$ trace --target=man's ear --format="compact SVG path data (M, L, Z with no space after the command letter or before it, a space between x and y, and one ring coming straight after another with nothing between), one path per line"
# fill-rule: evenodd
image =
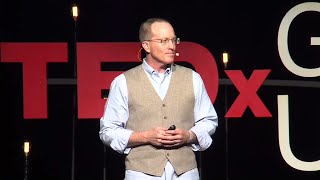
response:
M142 46L145 51L145 52L149 53L150 51L149 43L145 41L145 42L142 43Z

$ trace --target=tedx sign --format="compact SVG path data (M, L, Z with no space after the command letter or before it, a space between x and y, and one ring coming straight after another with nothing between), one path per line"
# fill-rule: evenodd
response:
M140 43L136 42L103 42L99 43L95 42L80 43L77 43L77 78L78 104L78 118L100 118L106 100L101 98L101 90L107 89L113 79L123 71L101 71L101 63L112 62L126 63L131 62L138 62L137 53L140 48ZM38 43L34 42L26 43L9 43L1 43L1 63L21 63L23 72L23 115L25 119L46 119L48 115L47 108L47 87L48 83L47 74L47 63L68 63L68 47L67 43ZM258 69L253 71L249 78L246 78L241 70L225 70L225 73L239 92L239 94L224 116L231 118L238 118L242 116L246 108L250 109L256 117L272 117L272 114L256 93L266 79L272 69ZM190 42L182 42L178 47L179 55L175 61L178 62L187 62L193 65L193 66L202 77L212 102L216 99L219 86L219 78L217 66L215 59L211 53L204 47L196 43ZM300 14L304 12L311 11L320 12L320 3L312 2L306 2L298 5L290 9L284 17L279 27L277 43L280 59L289 72L301 77L310 78L320 76L320 67L310 68L304 68L295 63L290 54L288 43L288 32L292 21ZM300 160L293 155L290 145L289 120L289 99L288 95L277 95L278 115L278 122L279 144L281 153L283 158L287 164L296 169L304 171L320 171L320 160L308 162ZM320 46L320 37L310 37L310 46Z

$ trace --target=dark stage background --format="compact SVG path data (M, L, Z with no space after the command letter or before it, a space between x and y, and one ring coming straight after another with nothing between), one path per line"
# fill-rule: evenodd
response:
M78 42L138 42L138 29L141 22L149 17L163 17L169 19L175 28L177 36L183 41L195 42L207 48L215 58L218 68L220 84L216 100L213 103L219 116L219 126L213 138L213 145L207 150L197 154L202 180L237 180L241 179L252 180L282 179L299 180L320 180L320 171L302 171L293 168L286 163L281 154L278 139L278 122L277 95L287 94L289 98L290 120L290 142L292 151L297 158L304 161L316 161L320 159L320 104L319 77L300 77L290 72L282 63L279 55L277 43L279 26L283 18L291 8L306 1L291 0L253 1L220 0L214 1L126 1L78 0L80 10L76 37ZM36 180L99 180L106 179L111 180L124 179L123 156L104 146L99 139L99 119L80 119L76 122L74 142L72 132L74 113L73 96L77 86L70 84L60 85L48 84L48 119L23 119L23 108L22 63L0 63L1 141L1 180L24 179L25 161L23 150L23 142L28 139L31 143L31 152L29 156L29 179ZM68 42L69 63L48 63L47 68L47 78L73 78L74 70L73 46L75 29L71 14L72 1L53 0L41 1L3 0L1 4L1 42ZM272 117L256 117L248 107L241 118L229 118L227 128L225 117L226 111L236 99L239 93L235 86L229 81L223 66L221 55L224 51L230 52L229 70L242 70L248 79L253 71L259 69L271 69L266 81L256 93L271 113ZM296 17L289 28L288 43L291 55L297 64L306 68L320 68L320 46L310 46L310 37L320 37L320 12L305 12ZM279 83L267 83L271 80L284 80ZM311 86L298 86L303 82L308 82ZM227 95L224 87L228 87ZM73 146L75 151L73 161Z

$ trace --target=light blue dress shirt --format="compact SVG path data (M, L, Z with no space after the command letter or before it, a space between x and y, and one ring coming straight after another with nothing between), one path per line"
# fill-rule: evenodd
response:
M107 102L104 109L104 113L100 120L100 128L99 135L104 144L108 145L117 152L128 154L131 148L127 148L128 141L132 132L132 130L125 129L129 115L128 104L128 91L125 76L121 74L112 81ZM192 151L202 151L206 149L211 145L212 141L211 135L214 133L218 124L218 119L217 114L208 95L201 77L197 72L193 71L193 81L195 97L194 114L195 126L189 129L194 132L198 140L198 144L192 144ZM167 68L164 73L158 73L147 64L145 60L143 60L142 66L158 95L163 100L167 92L172 74L171 68Z

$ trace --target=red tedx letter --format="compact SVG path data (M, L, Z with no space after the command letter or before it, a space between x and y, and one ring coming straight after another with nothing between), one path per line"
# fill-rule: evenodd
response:
M67 43L2 43L1 50L1 58L3 62L18 62L23 64L23 100L24 118L28 119L43 118L47 118L48 115L47 110L47 76L46 78L47 71L46 66L48 62L67 62L68 59L67 54Z
M116 71L101 71L101 62L140 62L137 55L139 51L140 47L140 43L126 43L78 43L78 55L77 53L78 59L78 118L99 118L102 116L105 100L101 98L101 89L108 89L112 81L115 77L122 72Z
M259 88L262 84L263 82L266 78L270 71L271 70L254 70L254 71L249 80L246 79L241 70L225 70L226 73L238 90L240 94L230 108L225 116L226 117L242 117L243 114L247 106L249 106L256 117L272 117L272 116L266 107L256 93Z
M204 82L207 91L212 103L214 103L215 100L217 95L219 84L219 77L216 62L209 50L199 44L191 42L183 42L177 46L177 52L179 52L179 56L175 58L175 62L184 61L188 62L193 65L195 69L201 76Z

